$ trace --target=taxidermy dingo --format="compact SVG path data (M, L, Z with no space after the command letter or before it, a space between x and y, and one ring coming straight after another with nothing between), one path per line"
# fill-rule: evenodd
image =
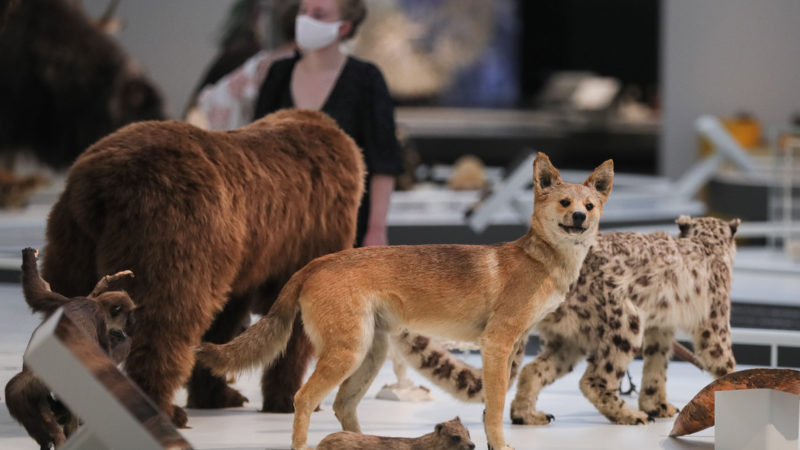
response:
M535 203L529 231L518 240L497 245L433 245L368 247L342 251L315 259L291 277L268 314L234 340L224 345L203 344L198 351L198 361L220 376L275 360L284 350L298 312L320 358L312 375L296 394L292 448L305 450L310 414L331 390L341 384L333 408L344 430L361 432L355 410L385 359L389 336L406 328L423 334L481 343L486 405L484 424L491 448L508 449L503 436L502 417L511 361L518 339L563 301L571 284L576 280L586 254L595 240L602 208L613 186L613 161L604 162L581 184L564 183L546 155L540 153L533 164Z

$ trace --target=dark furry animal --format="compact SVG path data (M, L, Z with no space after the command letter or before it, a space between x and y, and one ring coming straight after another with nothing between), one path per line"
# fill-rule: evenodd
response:
M116 362L121 362L130 351L131 341L124 331L133 324L134 303L124 291L109 291L111 283L131 273L125 272L103 277L87 297L68 298L50 290L49 286L39 275L36 265L36 250L28 248L22 251L23 290L26 301L33 311L41 313L47 318L59 308L63 308L65 315L94 342ZM50 392L46 385L36 378L27 366L23 364L23 370L9 381L5 388L6 401L10 414L23 425L30 436L45 450L53 446L58 447L77 429L78 421Z
M22 150L32 150L40 161L56 169L65 168L88 146L101 137L130 122L164 118L161 96L153 85L141 72L113 39L101 30L72 2L61 0L27 0L0 6L4 24L0 32L0 100L0 154L13 155Z
M469 432L461 422L460 418L456 418L447 422L437 424L434 431L417 438L400 438L376 436L347 431L330 434L323 439L315 449L319 450L371 450L375 449L392 450L471 450L475 448L475 444L471 441Z
M355 234L356 215L364 184L364 161L355 143L325 114L311 111L283 110L237 130L226 132L205 131L182 122L147 122L130 125L99 141L80 156L69 172L66 187L49 215L43 272L55 289L68 294L89 290L99 274L130 267L138 277L128 292L141 309L131 334L133 341L125 371L179 427L186 424L185 411L172 405L173 393L187 381L194 365L194 348L203 340L224 343L239 333L251 307L262 314L270 308L274 294L295 271L318 256L352 247ZM298 323L284 358L266 371L262 383L265 410L293 411L293 400L313 350ZM190 407L240 406L245 398L207 370L198 367L188 385Z

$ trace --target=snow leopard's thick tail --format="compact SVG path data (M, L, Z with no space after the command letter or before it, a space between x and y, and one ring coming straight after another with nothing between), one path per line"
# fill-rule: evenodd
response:
M484 402L484 397L482 370L466 363L445 348L441 342L427 337L405 331L393 338L397 350L411 366L437 386L446 391L458 399L467 402ZM508 386L510 387L518 374L528 339L526 334L516 343L511 363Z

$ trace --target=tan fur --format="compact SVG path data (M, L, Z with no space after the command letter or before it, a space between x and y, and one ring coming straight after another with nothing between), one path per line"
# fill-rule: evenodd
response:
M315 450L373 450L377 449L388 450L472 450L476 446L470 439L469 433L457 416L455 419L436 425L435 431L417 438L402 438L367 435L346 431L331 434L325 437L317 446Z
M188 404L193 407L240 406L245 399L222 380L196 372L190 377L195 358L192 350L203 339L221 344L237 334L251 310L265 314L279 289L295 271L317 256L352 247L356 225L356 215L364 184L364 161L355 143L324 113L285 109L234 131L208 132L179 121L143 122L130 125L104 138L85 151L72 166L64 192L50 212L42 272L57 291L70 295L87 292L101 274L131 268L137 277L128 292L140 307L132 334L133 346L125 367L129 376L179 426L186 425L186 413L172 403L174 392L188 382ZM263 411L291 411L294 392L298 389L313 349L298 326L287 353L262 379Z
M516 397L510 406L513 423L544 425L553 420L553 415L536 410L536 402L541 389L573 370L574 364L586 357L589 363L580 385L582 392L609 420L622 424L645 424L651 417L672 417L677 409L666 401L666 369L673 346L675 328L692 334L698 362L716 378L736 369L730 341L730 287L735 244L734 240L738 219L729 222L717 219L680 217L677 222L682 230L677 239L664 233L600 233L565 301L537 325L543 344L541 353L521 371ZM468 391L474 400L484 393L479 389L471 389L424 368L419 362L435 358L439 367L458 365L460 378L472 380L472 386L481 386L480 370L471 367L434 345L428 345L414 351L415 342L428 342L423 336L400 336L398 345L412 366L457 397L463 399ZM640 349L644 359L644 364L638 412L629 408L617 393L620 381L629 363Z
M70 319L70 324L88 337L90 342L96 343L114 362L119 363L126 357L130 349L130 339L124 331L132 324L135 305L124 291L110 291L110 283L130 273L118 274L103 278L87 297L68 298L50 290L47 282L40 278L36 264L37 251L28 247L23 252L23 290L26 301L33 311L48 317L59 308L63 308L64 315ZM48 388L23 363L23 370L9 381L5 388L6 401L10 414L21 423L32 438L45 450L52 444L57 448L78 428L78 419L57 400L52 397ZM61 322L56 332L63 331Z
M318 258L294 275L276 300L273 311L228 344L220 346L204 344L199 351L198 360L220 375L272 360L283 350L292 320L299 311L306 330L320 357L314 372L295 397L294 449L305 449L310 413L335 386L341 385L333 408L345 431L361 431L354 410L386 356L389 335L408 330L458 340L481 340L487 411L484 421L490 444L496 449L507 448L502 429L502 413L512 357L516 342L545 315L557 307L578 275L583 259L594 242L603 205L611 190L614 166L609 160L592 173L582 185L564 183L546 156L540 153L534 163L535 206L530 230L518 240L493 246L439 245L371 247L349 250Z

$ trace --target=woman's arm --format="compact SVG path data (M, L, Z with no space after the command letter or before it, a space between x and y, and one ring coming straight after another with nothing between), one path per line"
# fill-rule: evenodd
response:
M391 175L375 174L369 178L370 188L370 213L366 233L364 237L363 246L388 245L387 228L387 218L389 207L391 194L394 188L394 177Z

